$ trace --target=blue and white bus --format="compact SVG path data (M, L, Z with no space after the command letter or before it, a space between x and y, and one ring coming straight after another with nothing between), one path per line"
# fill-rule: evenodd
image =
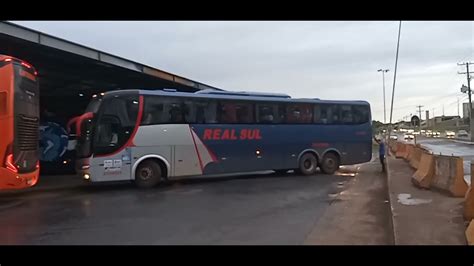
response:
M165 90L124 90L107 92L94 97L84 115L76 119L78 140L78 171L83 178L92 182L132 180L140 187L151 187L163 180L191 176L271 170L283 173L292 170L304 175L314 175L319 167L323 173L332 174L342 165L351 165L370 161L372 154L372 126L369 102L363 101L334 101L315 99L295 99L283 94L255 93L206 90L193 93Z

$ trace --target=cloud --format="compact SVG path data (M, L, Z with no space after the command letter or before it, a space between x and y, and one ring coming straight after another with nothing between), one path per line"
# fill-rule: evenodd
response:
M383 120L382 76L376 70L380 68L389 68L386 78L386 104L390 106L398 27L398 21L364 21L352 22L316 21L312 22L292 21L270 21L264 22L242 21L227 21L145 22L135 21L97 22L21 21L16 23L155 67L228 90L276 91L289 94L295 97L316 97L326 99L361 99L371 102L374 119ZM421 104L427 109L442 107L431 99L443 98L445 94L459 92L459 97L463 96L458 90L467 77L455 73L463 70L455 63L474 59L474 23L469 21L449 22L437 22L407 21L402 23L401 43L394 104L394 121L416 111L415 106ZM456 104L445 108L445 114L457 114ZM414 104L413 108L396 108Z

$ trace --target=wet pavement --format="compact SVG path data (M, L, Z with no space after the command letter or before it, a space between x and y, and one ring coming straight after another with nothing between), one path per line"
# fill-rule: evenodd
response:
M355 176L347 168L344 174L332 175L319 174L310 177L292 174L282 175L270 174L212 178L200 178L177 181L149 190L141 190L129 183L119 184L104 184L88 186L78 182L69 187L63 186L10 193L0 194L0 244L152 244L302 244L315 225L331 205L331 194L338 193L344 189L341 185Z
M405 161L392 156L387 158L388 163L389 175L390 200L393 214L394 234L394 240L396 245L466 245L465 235L464 237L465 225L462 213L463 206L462 203L464 199L451 197L439 192L418 188L413 185L411 180L415 170Z

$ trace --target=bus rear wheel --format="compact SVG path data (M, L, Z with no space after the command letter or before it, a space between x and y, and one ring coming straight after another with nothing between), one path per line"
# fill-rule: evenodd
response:
M159 164L151 160L147 160L141 163L140 163L136 170L135 175L135 182L138 187L143 188L150 188L155 186L161 181L162 173L161 168Z
M325 154L322 160L321 167L322 172L326 174L330 174L331 175L338 170L340 165L339 158L335 153L331 152Z
M306 153L304 154L303 154L299 161L299 165L298 172L304 175L311 175L315 174L317 168L317 164L318 164L316 156L311 153Z

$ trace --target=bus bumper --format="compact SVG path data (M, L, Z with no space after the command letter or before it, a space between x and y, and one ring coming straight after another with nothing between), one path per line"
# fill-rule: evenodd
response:
M37 169L33 172L29 173L15 173L5 168L0 168L0 189L20 189L34 186L38 182L39 176L39 169Z
M88 158L85 158L81 159L77 159L76 162L76 172L79 177L86 181L91 181L90 164L90 159Z

